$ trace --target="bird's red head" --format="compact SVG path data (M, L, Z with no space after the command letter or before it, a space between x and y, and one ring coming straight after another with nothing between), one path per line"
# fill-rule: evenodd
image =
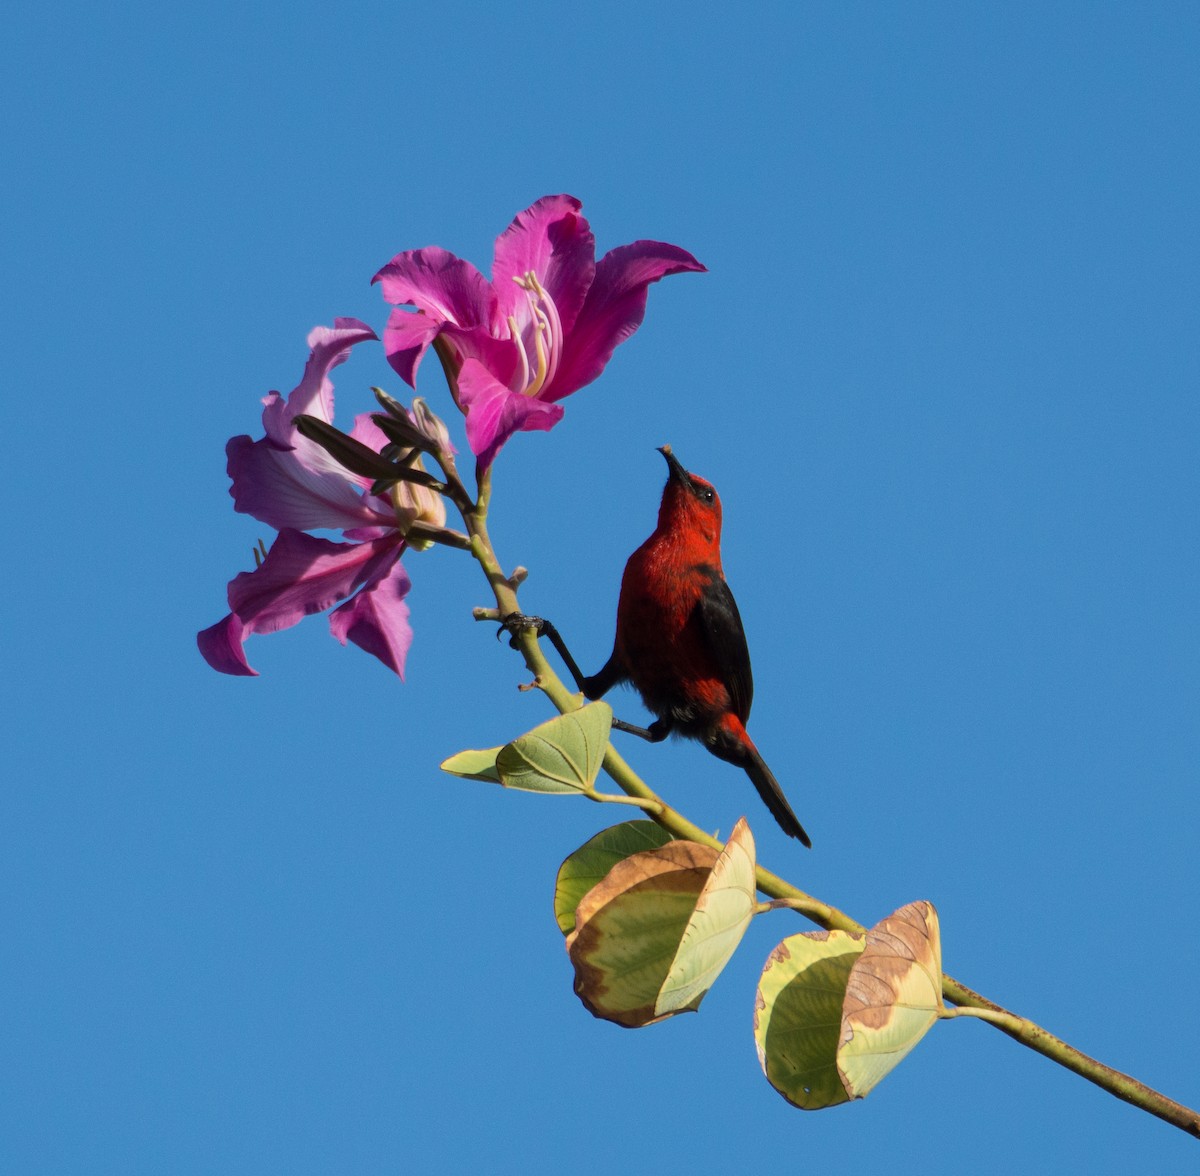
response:
M706 480L688 472L676 458L669 445L659 448L667 462L670 471L659 510L658 527L660 532L672 532L686 537L689 542L701 547L710 547L714 553L719 552L722 512L720 500L713 486Z

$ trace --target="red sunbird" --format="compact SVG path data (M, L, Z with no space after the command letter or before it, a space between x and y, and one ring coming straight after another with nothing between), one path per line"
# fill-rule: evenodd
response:
M743 768L782 830L810 847L811 841L746 730L754 691L748 648L740 615L723 573L720 553L721 503L712 484L686 470L667 446L661 447L669 469L654 533L628 559L621 585L612 655L596 675L583 676L554 626L540 618L508 617L503 619L510 632L531 625L551 639L587 698L598 699L619 682L632 683L656 719L647 730L616 721L613 725L657 742L674 733L699 740L713 755Z

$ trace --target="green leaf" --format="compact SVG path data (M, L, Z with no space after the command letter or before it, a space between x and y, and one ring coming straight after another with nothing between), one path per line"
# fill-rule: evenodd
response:
M641 1027L685 1009L659 1013L656 1005L695 907L719 855L714 848L686 841L672 841L659 848L634 854L621 860L584 896L576 911L575 927L565 943L575 971L575 992L594 1015L626 1027Z
M655 1005L655 1014L667 1014L697 1007L738 946L753 916L757 896L754 840L745 819L741 817L735 826L701 891Z
M844 1003L837 1060L845 1089L850 1098L864 1098L913 1048L942 1012L940 931L937 914L931 903L920 901L905 905L867 932L865 948L851 970Z
M443 761L440 766L442 770L460 777L491 782L500 783L500 777L496 769L496 759L501 747L482 750L466 750L456 754Z
M599 772L608 743L612 720L612 710L605 702L593 702L576 711L549 720L500 750L495 762L500 781L506 788L544 793L584 793L590 791Z
M864 937L841 931L816 931L793 935L779 944L767 959L757 988L754 1033L760 1063L769 1082L786 1100L803 1109L816 1110L846 1102L848 1098L836 1064L844 999L851 968L864 949Z
M635 853L659 847L671 839L671 835L653 821L641 820L622 823L602 830L567 858L561 865L557 875L554 902L556 919L563 934L568 935L575 929L576 910L585 894L601 881L617 862Z

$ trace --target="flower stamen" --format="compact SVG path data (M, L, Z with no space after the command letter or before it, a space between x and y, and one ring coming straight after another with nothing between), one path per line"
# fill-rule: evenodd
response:
M523 390L528 385L529 379L529 367L528 358L521 332L516 320L515 316L509 315L507 319L511 335L517 346L520 358L520 383Z
M537 370L530 376L528 351L524 339L517 326L514 315L508 321L522 359L521 390L524 395L534 397L552 380L556 371L563 338L561 323L554 301L531 270L513 279L526 294L533 333L532 343L537 359Z

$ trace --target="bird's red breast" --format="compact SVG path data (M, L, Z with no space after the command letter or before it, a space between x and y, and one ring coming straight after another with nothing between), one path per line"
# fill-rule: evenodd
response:
M727 595L720 559L721 507L715 492L705 480L690 474L690 486L674 480L667 482L655 532L631 555L624 572L618 609L616 647L627 676L653 713L670 716L681 729L707 724L723 713L745 711L731 688L731 668L722 665L705 618L704 599L715 592Z

